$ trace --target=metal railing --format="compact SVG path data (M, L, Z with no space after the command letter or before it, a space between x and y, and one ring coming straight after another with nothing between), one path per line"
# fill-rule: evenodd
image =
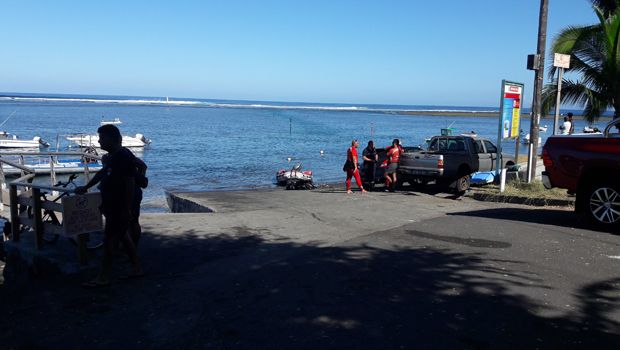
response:
M4 211L4 205L10 205L9 218L13 242L19 242L23 226L32 227L35 233L35 246L36 250L42 250L44 246L43 234L62 234L62 226L43 222L42 213L44 209L56 212L62 212L62 204L42 198L41 194L42 190L57 192L73 192L73 188L65 188L57 186L53 186L56 182L56 174L54 170L54 165L58 156L67 157L80 157L84 165L83 169L85 184L90 181L88 162L88 158L100 160L100 156L87 153L75 152L23 152L19 153L0 153L0 183L2 194L0 204L0 210ZM50 171L51 185L33 183L36 174L34 169L24 164L24 156L41 156L50 157ZM80 234L78 238L78 261L84 266L87 262L86 242L89 234ZM5 164L21 170L22 176L10 183L7 198L6 181L4 170ZM20 157L20 161L17 163L1 157L9 155Z

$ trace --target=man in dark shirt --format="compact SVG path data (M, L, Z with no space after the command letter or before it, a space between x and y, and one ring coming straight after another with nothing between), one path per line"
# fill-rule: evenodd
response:
M104 125L98 129L100 145L102 149L108 152L106 164L93 178L86 186L76 187L75 192L79 194L83 193L100 181L101 205L101 210L106 219L104 242L104 254L101 272L95 279L83 285L84 288L92 289L110 285L108 278L114 255L114 242L118 239L123 244L131 262L131 273L118 278L122 280L128 280L144 276L136 254L136 249L127 232L132 218L131 207L134 196L136 167L133 155L121 146L122 139L119 130L113 125Z
M570 131L569 129L569 134L573 134L574 132L574 128L573 113L568 113L568 120L571 124Z
M376 174L376 164L378 157L375 147L375 143L369 140L368 145L363 151L363 156L365 171L365 178L364 182L369 184L369 190L374 190L374 182Z

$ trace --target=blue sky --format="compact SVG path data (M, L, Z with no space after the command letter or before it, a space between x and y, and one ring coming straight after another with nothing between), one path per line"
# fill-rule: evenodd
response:
M501 79L525 83L526 104L532 103L534 72L526 70L526 56L536 52L540 0L511 1L497 0L446 0L432 5L427 1L231 1L5 1L0 12L0 92L147 96L304 102L470 106L499 106ZM547 47L558 31L567 25L595 23L597 19L587 0L549 0Z

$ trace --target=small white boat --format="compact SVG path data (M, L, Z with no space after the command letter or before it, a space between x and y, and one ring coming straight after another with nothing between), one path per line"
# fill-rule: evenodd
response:
M584 127L582 130L583 133L601 133L601 131L599 130L597 125L591 125Z
M35 137L31 140L20 140L17 135L13 135L13 137L9 138L10 133L4 131L0 131L0 148L37 148L40 146L49 147L49 143L42 141L40 137ZM0 126L7 122L11 117L17 110L15 110L12 114L1 123Z
M458 135L462 136L477 137L477 134L473 131L470 133L461 133Z
M19 139L17 135L15 135L11 138L8 137L9 133L5 132L0 132L0 148L37 148L40 146L49 147L49 143L45 142L39 137L35 137L31 140L23 140Z
M73 141L77 145L84 148L93 147L99 148L100 147L98 134L84 134L82 135L66 137L67 141ZM143 147L147 145L151 144L152 141L141 134L137 134L134 136L130 136L122 135L122 147Z
M66 174L83 173L85 165L77 160L61 160L54 163L54 170L56 174ZM25 163L24 165L35 170L35 175L45 175L51 173L51 168L49 158L43 158L41 159L37 159L30 163ZM3 168L5 175L17 175L21 174L21 170L4 164ZM88 163L89 172L98 172L102 167L102 165L98 163Z
M530 143L530 135L529 133L524 136L523 136L521 140L522 144L527 145ZM538 139L538 144L541 145L542 145L542 139L540 136Z
M106 125L122 124L122 122L118 119L120 118L115 118L115 120L113 121L107 121L103 120L103 115L102 117L102 121L100 123L101 126Z
M279 185L283 185L294 182L298 182L300 181L305 182L312 183L313 175L311 171L307 171L301 172L301 163L296 163L292 170L280 170L276 175L276 179Z
M539 131L542 132L547 132L547 125L543 126L539 126Z

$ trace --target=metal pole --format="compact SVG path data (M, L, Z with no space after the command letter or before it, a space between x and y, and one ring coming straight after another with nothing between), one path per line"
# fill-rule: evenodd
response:
M292 134L292 118L288 118L290 119L290 134Z
M530 142L532 149L529 162L532 166L528 169L531 173L528 182L536 178L536 168L538 144L542 94L544 71L544 63L547 25L548 5L548 0L541 0L541 3L539 19L538 46L537 54L539 55L539 65L535 71L534 94L532 111L533 115L531 119Z
M561 96L561 91L562 81L563 69L564 68L560 67L558 73L557 91L557 95L555 111L554 128L553 135L557 134L559 119L559 115Z
M532 177L531 178L532 173L531 168L532 170L532 152L533 146L531 142L530 142L528 148L529 146L528 153L528 166L527 179L527 183L531 183Z
M501 94L500 101L500 108L498 122L498 129L497 150L496 159L494 167L495 167L494 172L495 175L494 180L495 184L499 182L499 168L501 167L501 163L500 159L501 155L501 143L503 135L503 129L504 99L505 94L506 80L502 80Z

